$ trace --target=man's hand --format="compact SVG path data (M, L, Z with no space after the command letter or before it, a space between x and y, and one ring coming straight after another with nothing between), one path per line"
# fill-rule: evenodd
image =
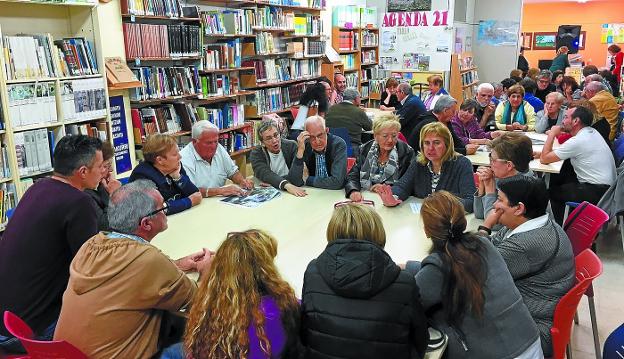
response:
M180 179L181 175L180 173L181 171L181 166L182 166L181 162L178 162L178 165L176 169L169 173L169 175L172 179L176 180Z
M541 155L541 151L533 151L533 158L536 159L540 159Z
M491 229L495 224L499 223L500 218L503 212L502 211L495 208L491 210L487 216L484 221L484 226Z
M181 270L185 272L193 272L197 271L197 263L204 258L205 254L204 250L191 254L181 258L174 261L175 265Z
M354 191L350 193L349 198L351 201L356 202L361 202L363 199L361 192L355 191Z
M208 273L210 269L212 261L213 261L215 252L209 250L205 248L203 248L203 256L197 261L196 262L196 266L197 270L199 273L201 278L205 277Z
M377 192L380 196L384 205L389 207L393 207L398 205L403 202L401 200L394 197L391 186L387 185L381 185L378 190Z
M488 106L485 107L483 116L487 118L488 118L492 115L491 114L495 112L495 106L494 104L490 102L488 105Z
M203 198L201 193L200 192L196 192L192 194L187 198L191 199L192 205L193 206L195 206L201 203L202 199Z
M557 137L559 135L563 132L562 127L558 125L554 125L556 126L551 127L549 134L549 136Z
M479 146L480 145L474 144L468 144L465 146L466 150L466 154L469 155L475 154Z
M108 194L111 194L116 190L121 187L121 182L112 177L109 179L102 179L101 183Z
M297 158L302 158L305 150L305 141L310 137L309 132L305 131L303 131L298 135L297 140L297 155L296 153Z
M243 188L247 190L251 190L254 189L254 181L248 178L245 178L241 181L240 186Z
M302 197L307 196L307 194L305 190L290 183L289 183L284 186L284 187L287 192L293 195L298 197Z
M242 196L246 194L246 192L241 188L237 185L233 184L231 184L219 188L220 192L219 194L223 196Z

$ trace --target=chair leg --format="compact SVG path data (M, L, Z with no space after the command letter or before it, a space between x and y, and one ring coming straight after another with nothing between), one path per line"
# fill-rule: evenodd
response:
M592 297L588 297L589 306L592 329L595 349L595 355L596 359L601 359L601 348L600 343L597 323L596 316L594 298Z
M575 312L574 319L574 324L578 325L579 323L579 321L578 312Z
M568 359L572 359L572 353L571 348L569 343L566 347L566 358Z

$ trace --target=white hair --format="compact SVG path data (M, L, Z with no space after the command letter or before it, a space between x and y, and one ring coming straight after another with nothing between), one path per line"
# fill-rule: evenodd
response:
M312 123L318 123L324 128L326 128L325 121L326 120L322 117L317 115L313 116L311 116L306 119L304 123L305 128L307 128L308 125Z
M477 93L478 93L485 89L488 90L494 91L494 87L492 84L488 83L482 83L478 85L477 89Z
M216 130L218 133L219 129L215 124L214 124L206 120L200 120L193 124L192 129L192 139L197 139L201 136L203 132L211 130Z

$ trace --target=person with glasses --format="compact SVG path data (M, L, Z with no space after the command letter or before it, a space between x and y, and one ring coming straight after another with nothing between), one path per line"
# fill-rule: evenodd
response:
M137 180L112 192L108 214L111 231L101 232L90 239L79 249L70 267L69 282L63 297L63 304L54 336L55 340L66 340L74 345L90 358L152 358L159 350L159 337L162 319L166 312L177 312L188 307L197 290L197 284L187 276L185 272L199 272L201 279L208 275L213 253L206 249L174 261L149 243L160 233L167 229L167 204L151 180Z
M542 102L546 102L546 96L550 93L557 91L557 86L552 82L553 78L553 74L548 70L543 70L538 74L537 81L537 88L535 92L535 97L539 98ZM561 74L561 79L563 76Z
M494 131L486 132L479 124L476 116L477 110L480 106L478 102L472 99L466 99L461 105L458 112L451 120L451 126L454 132L464 145L472 144L475 145L484 145L493 139L501 135L503 131Z
M489 83L482 83L477 87L477 91L475 98L478 104L475 113L476 118L480 127L488 131L491 128L495 128L495 119L494 115L496 107L499 101L495 96L495 89L493 85Z
M250 159L255 177L262 182L277 189L284 190L293 195L298 197L302 197L307 195L306 191L299 187L304 184L302 179L303 173L303 152L305 148L303 131L298 137L298 142L282 138L275 123L272 119L262 120L257 132L261 145L251 150Z
M324 251L308 264L303 280L302 301L302 324L301 337L308 358L352 358L364 359L391 358L396 359L423 358L428 339L427 323L424 311L420 303L419 290L412 275L401 269L384 249L386 242L386 233L380 216L375 212L374 207L357 203L348 203L335 208L326 230L327 245Z
M96 189L87 188L85 191L93 200L95 204L95 208L98 219L98 231L104 231L109 229L108 222L108 205L110 194L120 187L121 187L121 183L114 176L112 160L113 162L114 151L110 143L104 142L102 145L102 151L104 163L102 170L102 177Z
M201 203L203 197L199 190L186 174L181 162L181 156L175 139L171 135L157 133L149 136L143 146L143 153L145 160L135 167L128 181L132 182L139 179L148 179L155 183L162 196L169 205L168 214L175 214L188 209Z

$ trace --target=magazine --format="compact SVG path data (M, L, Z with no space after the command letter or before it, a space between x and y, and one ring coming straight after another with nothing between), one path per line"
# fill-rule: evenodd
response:
M243 196L230 196L222 199L221 201L225 203L249 208L254 208L258 207L264 203L269 201L281 195L280 191L274 188L270 187L266 187L264 188L256 188L249 192Z

